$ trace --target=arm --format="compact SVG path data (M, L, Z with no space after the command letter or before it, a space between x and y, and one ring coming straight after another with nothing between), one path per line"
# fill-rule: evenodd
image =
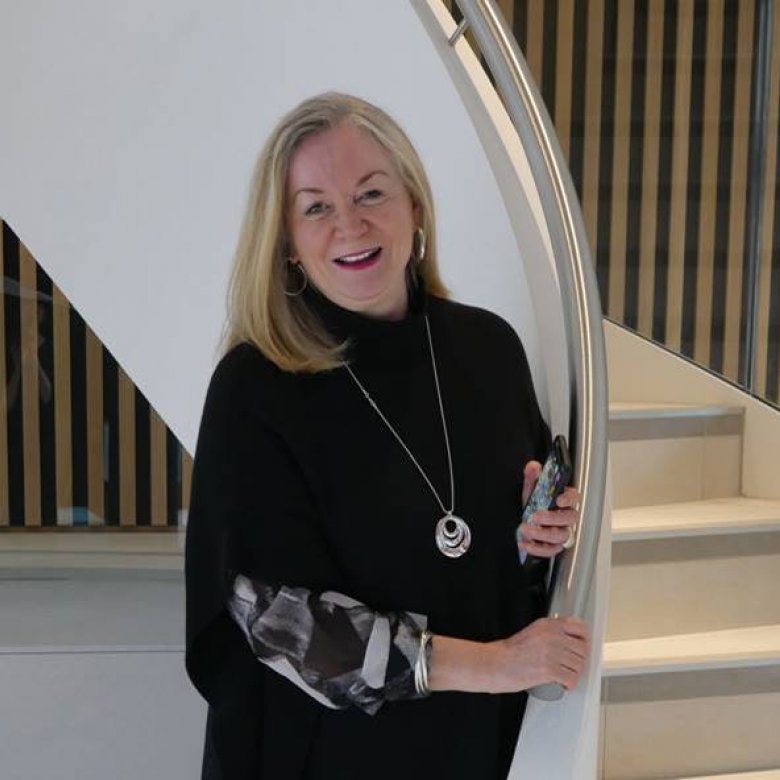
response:
M316 498L286 437L275 423L284 419L271 404L288 389L274 385L276 377L264 374L262 359L245 351L228 357L217 370L210 386L199 435L187 536L188 670L196 686L212 706L219 706L242 694L242 683L248 675L265 678L258 660L327 706L343 707L352 704L374 713L385 700L416 697L413 670L426 618L409 613L378 613L332 590L343 588L344 579L322 523Z
M341 708L354 705L373 715L385 701L419 698L414 686L414 666L419 652L420 635L427 621L424 617L405 612L377 613L350 597L333 592L316 594L306 588L274 587L238 575L229 607L232 618L243 632L258 660L285 677L326 707Z

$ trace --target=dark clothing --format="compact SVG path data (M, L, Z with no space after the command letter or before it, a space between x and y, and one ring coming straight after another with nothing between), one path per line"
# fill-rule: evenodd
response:
M311 778L504 778L510 764L526 696L439 692L424 700L386 701L373 716L355 708L331 711L255 659L246 640L226 611L237 573L264 583L344 593L379 611L407 611L426 615L433 633L484 641L506 637L540 616L539 582L519 562L514 533L519 522L523 465L530 459L544 460L550 435L539 413L524 353L514 330L492 313L431 297L418 296L417 308L399 323L375 320L342 310L313 292L308 299L334 336L351 338L350 365L427 473L446 505L449 501L449 474L423 314L429 317L451 445L455 483L455 512L472 527L472 547L461 559L446 559L436 548L433 531L442 511L413 463L343 369L311 375L283 373L250 344L234 348L218 365L208 391L196 454L187 543L187 669L210 706L204 774L209 780Z

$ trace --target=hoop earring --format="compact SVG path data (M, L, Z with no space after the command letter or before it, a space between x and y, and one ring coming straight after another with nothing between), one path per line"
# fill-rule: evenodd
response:
M302 280L298 289L290 290L285 286L284 289L284 294L288 297L297 297L302 294L308 285L308 277L301 263L292 261L289 257L285 261L285 265L287 276L289 276L293 273L293 269L298 272Z
M414 260L419 264L424 260L427 246L427 241L425 232L422 227L419 226L415 228L413 235L413 247L416 242L416 248L414 248L413 253Z

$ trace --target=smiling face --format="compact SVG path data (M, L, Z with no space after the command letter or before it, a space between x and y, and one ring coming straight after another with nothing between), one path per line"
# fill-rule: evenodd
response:
M389 154L370 134L348 122L344 122L335 128L307 137L292 156L287 178L285 214L293 261L302 264L311 282L330 300L343 308L383 319L401 319L407 311L407 294L405 270L411 254L415 221L415 207Z

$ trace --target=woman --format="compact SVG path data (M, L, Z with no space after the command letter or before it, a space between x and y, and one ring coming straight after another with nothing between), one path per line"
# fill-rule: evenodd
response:
M516 535L520 510L549 447L549 433L539 413L524 353L514 331L494 314L448 301L437 270L432 197L422 166L407 137L386 113L356 98L331 93L306 101L285 117L272 133L259 158L234 268L226 354L213 374L197 446L187 543L187 669L209 706L203 776L210 778L505 778L510 763L529 687L551 681L573 688L582 671L587 651L586 629L580 621L540 619L545 563L571 539L578 493L570 488L558 500L560 512L538 512L522 529L519 547L533 557L521 566Z

